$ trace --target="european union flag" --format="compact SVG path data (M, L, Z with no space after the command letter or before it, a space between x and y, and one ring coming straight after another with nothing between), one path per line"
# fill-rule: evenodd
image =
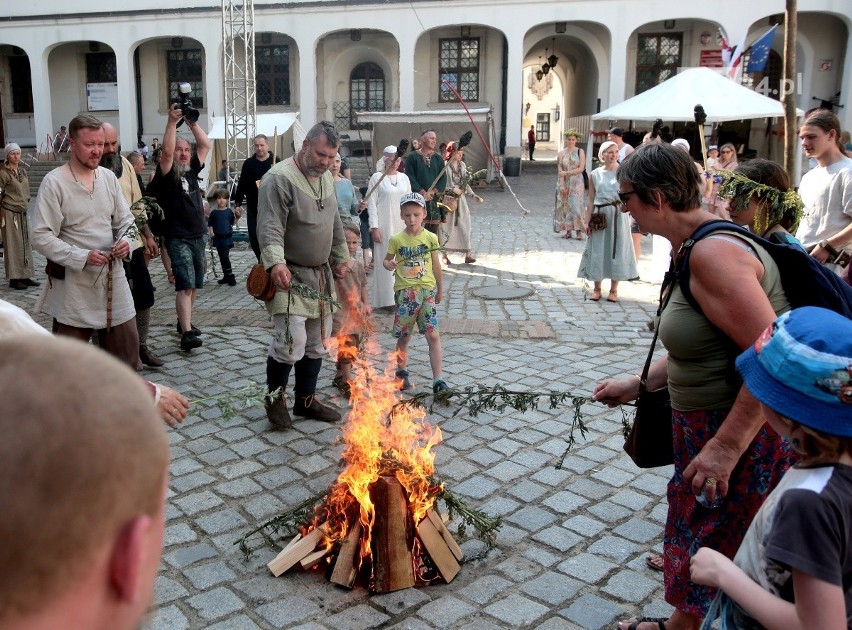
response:
M773 25L765 34L752 44L748 63L744 72L750 73L757 72L763 72L767 64L777 25Z

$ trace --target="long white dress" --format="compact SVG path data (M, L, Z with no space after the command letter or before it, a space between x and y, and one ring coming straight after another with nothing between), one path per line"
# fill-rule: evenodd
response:
M403 230L405 226L400 216L400 199L402 195L411 192L411 186L408 178L403 172L391 175L387 175L368 200L369 224L370 228L380 228L383 242L374 242L374 257L375 263L369 292L371 307L378 308L395 305L393 288L394 282L394 273L383 268L382 262L387 253L389 237ZM375 173L371 176L368 186L369 191L381 177L382 173Z
M446 222L440 226L439 239L446 252L461 252L468 256L472 255L471 236L471 214L467 198L475 193L467 184L461 197L459 197L456 211L447 213ZM452 164L447 170L447 180L446 189L451 190L456 187L461 187L462 178L467 169L466 165L463 161L454 166Z

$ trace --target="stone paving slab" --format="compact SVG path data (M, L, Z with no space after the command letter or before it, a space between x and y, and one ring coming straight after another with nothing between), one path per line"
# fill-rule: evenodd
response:
M644 555L659 548L665 514L665 485L671 469L638 470L621 450L621 413L596 404L583 405L588 430L557 469L574 410L568 405L551 409L544 400L535 411L453 415L456 409L437 407L428 419L442 428L445 443L437 447L436 473L471 505L505 519L496 547L485 558L464 564L454 582L372 596L360 586L350 591L329 584L319 572L293 572L274 579L265 567L277 550L262 549L246 562L232 542L257 523L327 488L341 470L339 428L300 420L287 432L271 431L261 409L248 409L226 420L213 402L195 404L186 423L169 432L172 451L165 549L147 628L303 628L313 630L345 628L603 628L617 619L643 614L666 615L672 609L663 602L661 575L644 566ZM598 379L639 369L651 337L646 324L654 311L658 288L646 282L621 283L619 304L589 301L576 272L584 243L562 239L551 230L553 176L531 174L509 180L532 214L523 217L509 194L487 190L487 202L474 208L473 235L477 264L451 266L445 273L446 298L440 308L446 380L453 386L501 384L513 388L588 394ZM241 288L209 283L199 294L193 322L203 330L204 347L187 354L178 348L171 286L157 260L151 268L157 291L149 345L168 362L161 370L145 370L144 376L177 388L193 399L263 381L270 323L264 309ZM410 368L416 392L427 390L431 382L424 339L413 340ZM533 294L517 300L484 300L471 295L474 289L500 284L531 289ZM0 297L23 307L45 326L50 322L34 311L36 291L13 291L3 284ZM378 361L385 361L393 346L390 316L377 319ZM346 403L331 387L333 364L324 362L318 394L345 409ZM254 258L244 243L231 253L237 275L244 278ZM468 554L482 549L479 541L464 541ZM642 257L639 274L650 277L648 258ZM43 258L36 256L36 269L43 269Z

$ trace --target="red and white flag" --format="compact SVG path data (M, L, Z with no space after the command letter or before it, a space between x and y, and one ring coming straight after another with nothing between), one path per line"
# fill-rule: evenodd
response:
M730 62L733 51L729 43L720 28L719 31L719 37L721 42L722 56L722 60L726 68Z
M743 33L743 34L741 39L738 44L734 49L727 69L727 75L732 79L736 79L741 59L745 49L745 42L747 35L747 31Z

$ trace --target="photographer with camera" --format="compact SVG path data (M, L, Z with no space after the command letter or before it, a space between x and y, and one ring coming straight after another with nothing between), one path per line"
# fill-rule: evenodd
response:
M175 280L177 321L178 331L181 335L180 346L182 350L188 351L201 346L200 331L192 326L191 313L197 290L203 287L205 268L204 258L207 234L207 222L204 215L202 192L199 183L199 173L205 168L204 163L211 148L211 143L206 133L197 122L200 113L192 105L188 97L189 84L181 83L182 100L170 107L165 131L163 136L161 156L153 179L148 188L148 194L154 196L164 211L165 219L163 233ZM177 128L186 122L196 142L196 150L194 154L188 140L177 137Z

